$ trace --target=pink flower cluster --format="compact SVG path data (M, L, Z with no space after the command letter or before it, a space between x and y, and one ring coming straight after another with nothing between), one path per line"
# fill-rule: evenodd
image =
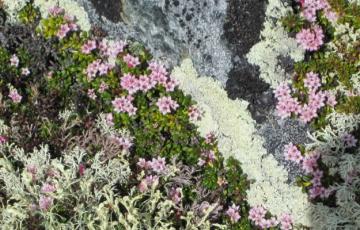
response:
M214 132L210 132L206 134L205 139L205 143L208 144L212 144L216 141L216 137Z
M300 163L303 159L301 153L295 145L292 144L294 143L290 143L286 145L285 146L284 155L286 160L295 161L293 162Z
M106 120L106 124L110 126L114 126L114 121L113 114L112 113L108 113L107 115L106 113L105 120Z
M336 105L336 97L328 91L322 91L319 89L321 85L320 79L318 74L312 72L306 73L306 79L304 79L304 85L309 91L308 99L308 103L301 105L297 98L293 98L291 95L291 90L288 84L284 83L280 84L275 91L275 96L278 101L276 108L278 115L282 118L290 117L292 114L296 115L300 115L300 120L306 123L310 121L318 116L317 111L321 109L326 104L332 107Z
M292 229L293 221L291 215L287 213L283 213L280 217L279 219L280 223L280 229L283 230L288 230Z
M19 59L16 54L13 54L10 59L10 64L11 66L18 67L19 63Z
M122 147L123 150L127 151L131 150L130 149L133 145L133 141L131 137L122 136L118 137L119 136L113 136L112 138L118 145Z
M125 47L127 46L127 44L126 42L121 40L117 41L110 41L106 39L104 39L99 43L98 47L102 56L116 58L118 54L123 52Z
M323 172L318 168L318 159L320 158L320 154L317 152L311 152L304 157L302 157L301 153L296 146L291 143L289 143L289 144L285 146L285 159L290 160L302 165L302 169L307 173L312 175L313 177L311 181L312 185L312 186L309 191L310 196L311 200L317 197L325 198L329 196L330 192L330 190L322 186L321 180L323 176Z
M6 143L7 139L5 136L1 135L0 136L0 144L2 144Z
M159 183L159 178L158 176L148 175L150 176L146 176L146 178L142 179L139 185L138 186L139 191L141 192L145 192L149 190L149 188L156 187Z
M309 21L311 22L315 22L316 20L316 15L317 11L322 10L324 11L324 13L328 20L332 21L336 21L338 17L336 13L335 12L331 10L331 7L329 3L325 0L302 0L300 1L302 8L302 13L305 18Z
M274 217L269 218L271 219L266 219L265 214L266 216L267 211L265 208L260 205L257 206L253 207L252 207L249 212L249 219L254 222L255 225L262 229L270 228L273 227L277 226L279 223L279 221Z
M57 33L57 37L60 39L61 39L65 38L70 31L76 31L78 30L78 26L74 23L73 22L69 23L63 24L60 26L60 28Z
M179 188L173 188L175 187L171 188L170 193L169 191L169 195L172 201L176 204L180 203L181 201L182 195L181 190L182 192L182 189L178 187Z
M104 75L108 73L108 71L112 69L113 67L111 64L107 63L102 63L102 62L99 58L88 65L87 70L86 68L85 72L87 75L89 81L90 81L98 75L96 74L103 75Z
M98 92L101 93L105 92L109 87L109 85L107 83L103 82L102 81L99 87Z
M238 221L241 217L239 213L239 206L237 206L234 204L231 206L230 206L226 212L226 213L230 218L231 222L235 223L238 222Z
M202 113L198 107L194 105L190 106L188 110L188 114L190 121L194 122L197 121L201 120L202 114Z
M98 97L97 96L94 89L88 89L87 95L88 95L90 99L94 100Z
M42 187L41 188L41 192L44 193L51 193L56 191L56 189L55 185L48 183L44 183Z
M132 68L137 66L141 63L140 62L138 57L135 57L129 54L128 54L124 56L123 59L125 63L126 63L129 68Z
M48 10L48 12L51 16L55 16L62 15L66 12L65 11L63 8L56 6L52 6L54 7L50 7Z
M96 42L95 40L88 40L81 48L82 53L86 54L90 54L93 49L94 51L97 47Z
M161 113L164 115L171 112L171 108L173 110L176 110L179 106L177 102L173 100L172 100L170 96L164 96L160 98L159 98L156 104L158 107Z
M39 201L39 206L41 210L46 211L53 205L53 200L54 200L53 198L49 196L45 196L41 195Z
M121 82L120 84L122 88L126 89L129 93L129 94L133 94L137 92L139 89L139 80L133 75L129 73L127 74L126 74L121 78ZM144 85L144 82L143 83Z
M201 153L201 157L203 157L199 159L198 164L200 166L202 166L206 163L211 163L216 159L215 152L211 150L206 150Z
M160 173L158 174L165 172L166 168L166 163L165 158L157 157L159 158L154 158L150 161L146 161L144 158L140 158L137 164L141 169L150 170L154 171L156 173Z
M115 112L121 113L122 112L128 113L131 116L136 115L137 108L132 104L132 102L134 98L130 95L126 96L123 96L119 98L115 98L112 102L112 104L114 107Z
M323 44L324 35L321 27L317 25L316 25L311 28L306 29L304 28L299 32L296 35L296 39L297 41L305 50L314 51L318 50Z
M20 103L22 99L22 96L18 93L17 89L12 88L11 90L10 88L9 98L15 103Z
M349 148L354 147L356 147L357 141L357 139L351 134L347 134L349 133L345 134L342 137L342 139L344 143L345 147Z
M318 198L316 197L325 198L329 197L331 190L326 188L322 186L321 182L322 176L323 178L323 173L321 170L317 169L318 170L314 170L312 174L313 177L311 181L312 182L312 186L309 191L310 198L313 199Z

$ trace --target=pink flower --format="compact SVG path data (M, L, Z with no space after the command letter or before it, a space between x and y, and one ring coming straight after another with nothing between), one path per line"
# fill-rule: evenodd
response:
M101 61L102 60L98 59L96 60L91 63L90 63L85 71L85 72L87 75L89 81L90 81L97 75L98 71Z
M113 118L113 114L112 113L108 113L107 115L106 113L105 121L106 119L106 124L110 126L113 126L114 125Z
M156 85L156 81L154 85L150 77L143 75L139 77L138 82L138 89L142 91L142 92L146 92L148 91Z
M52 6L54 7L50 7L48 10L48 13L52 16L57 16L64 13L66 11L62 8L57 6Z
M357 139L351 134L344 134L342 137L342 139L345 145L345 147L349 148L354 147L356 147L357 141Z
M322 198L326 198L328 197L330 193L327 189L322 186L314 186L312 187L311 187L309 191L309 195L311 199L314 199L318 197Z
M69 26L70 31L78 31L79 27L76 23L72 22L70 23L68 23L68 28Z
M160 112L164 115L171 112L171 109L176 110L179 106L177 102L173 100L172 100L170 96L166 97L167 96L162 96L164 97L159 98L156 104L159 108Z
M255 225L260 225L261 221L265 218L266 211L267 213L266 209L259 205L258 206L252 207L249 212L249 219L255 223Z
M10 59L10 65L16 67L18 67L19 63L19 59L16 54L13 54L11 58Z
M207 132L205 139L205 143L210 144L214 143L216 139L214 132L209 132L208 134Z
M278 99L285 98L289 98L291 97L290 92L291 94L291 90L289 86L286 82L281 83L275 90L274 93L276 98Z
M206 163L206 161L200 158L198 161L197 165L201 167Z
M139 82L137 78L133 75L128 73L129 74L125 74L121 79L121 83L120 84L122 88L126 89L129 93L129 94L133 94L137 92L139 89Z
M45 211L49 209L53 204L53 198L48 196L42 196L41 194L39 201L39 206L41 210Z
M144 158L140 158L137 163L137 167L138 166L143 169L147 169L151 168L151 163L150 161L146 161Z
M94 40L88 40L82 47L81 49L82 53L86 54L90 54L92 50L96 49L96 41Z
M226 212L226 213L230 218L231 222L236 223L241 218L239 212L239 206L237 206L234 204L231 207L230 206Z
M327 100L326 99L326 104L332 107L333 107L337 104L336 97L336 96L332 94L328 91L325 92L325 93Z
M152 170L157 173L161 173L165 171L166 169L166 163L165 158L162 158L158 157L157 159L153 158L150 165Z
M35 174L34 175L37 173L37 167L35 165L31 164L30 164L26 166L26 171L31 174Z
M147 191L148 189L148 185L145 179L143 179L138 186L139 191L142 193Z
M151 187L156 187L158 185L159 181L159 177L157 176L150 175L146 177L145 180L147 185Z
M296 38L297 42L306 50L313 51L315 51L319 49L323 43L324 34L320 26L316 25L313 28L309 29L302 29L298 34L297 32Z
M281 215L279 219L280 223L280 229L283 230L288 230L292 229L292 226L293 222L292 218L289 214L285 213Z
M318 167L317 160L319 159L320 155L316 152L311 152L311 153L306 155L303 159L302 165L302 169L305 170L306 173L313 173L316 169Z
M15 103L20 103L22 98L22 96L18 93L17 89L11 89L9 94L9 98L11 98L11 100Z
M124 62L126 63L128 67L132 68L140 64L139 58L137 57L135 57L129 54L127 54L127 55L123 57Z
M337 13L331 10L325 10L324 13L325 13L325 17L331 22L336 22L338 20L338 16Z
M312 106L304 105L302 108L302 109L300 113L300 119L301 121L306 123L311 121L313 118L317 117L317 112L316 108L310 107Z
M90 99L94 100L98 97L97 96L94 89L88 89L87 96L88 94L89 98L92 98Z
M6 143L7 139L5 136L0 135L0 144L2 144Z
M120 113L121 112L126 112L131 116L135 115L137 110L137 108L133 106L132 102L133 100L134 99L130 96L123 96L119 98L115 98L112 102L115 111Z
M101 93L105 92L109 87L109 85L104 82L100 82L102 83L100 84L98 92Z
M306 74L306 78L304 80L304 86L311 90L316 90L321 86L320 79L318 74L313 72L310 72Z
M287 160L293 161L297 163L299 163L301 162L303 158L300 151L298 149L293 143L289 143L289 144L285 146L284 153L286 161Z
M151 70L150 78L151 78L153 82L164 84L166 84L167 80L167 77L168 73L165 67L162 65L156 62L150 62L148 68L150 70Z
M202 114L202 113L198 108L197 106L193 105L189 107L188 111L188 115L191 121L193 122L201 120Z
M171 92L174 91L175 87L178 86L178 81L176 79L170 78L171 79L167 82L166 82L164 86L165 86L167 92Z
M49 184L50 183L45 183L41 188L41 192L44 193L51 193L55 191L56 191L56 189L55 185Z
M107 39L103 39L99 44L98 48L100 49L100 52L102 56L116 58L119 53L123 52L127 44L125 41L108 41Z
M97 69L99 73L100 77L102 75L106 75L111 68L111 67L110 65L105 63L100 63L102 64L99 64Z
M181 193L182 189L180 188L173 188L170 190L170 194L169 194L171 198L172 201L176 204L178 204L181 200L181 195L182 197Z
M78 170L79 175L82 176L85 174L86 167L85 164L81 163L80 163L78 167L79 167Z
M310 108L312 108L316 113L316 111L324 106L325 106L326 94L321 91L317 93L316 94L313 90L309 95L309 102L308 104Z
M213 162L216 158L215 154L213 150L208 150L203 152L202 151L201 155L206 158L211 162Z
M128 151L133 145L132 138L128 137L113 137L113 138L117 144L121 146L123 149L124 150Z
M297 114L301 111L301 107L300 104L296 98L288 97L281 97L278 102L276 108L277 115L281 117L282 118L290 117L291 115L291 113Z
M61 25L59 30L57 34L57 35L59 39L64 39L62 38L66 37L67 33L71 30L68 25L69 24L64 24L62 25Z

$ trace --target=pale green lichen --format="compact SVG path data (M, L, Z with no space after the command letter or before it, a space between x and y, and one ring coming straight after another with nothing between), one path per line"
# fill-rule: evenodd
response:
M287 32L284 29L281 23L280 19L285 16L287 12L292 9L287 4L279 0L269 0L266 12L266 16L264 24L264 29L262 30L260 35L261 41L252 47L250 51L247 55L248 61L252 64L259 66L260 70L260 77L274 88L281 82L289 78L289 74L281 64L281 58L290 58L294 61L301 61L304 56L304 50L299 47L295 39L289 37Z
M228 98L226 92L219 83L208 77L199 77L190 59L183 61L180 67L176 67L172 72L172 76L180 82L180 88L194 99L204 111L204 118L200 121L196 123L199 127L199 132L203 135L211 131L215 132L218 138L218 144L219 150L223 153L225 158L232 156L239 160L242 164L242 168L249 178L256 181L250 187L248 193L248 201L251 206L263 204L273 215L279 215L285 212L292 213L296 224L301 224L309 226L312 224L309 214L311 209L305 193L302 193L301 188L294 185L287 184L288 175L286 171L283 167L278 165L278 163L272 155L268 155L263 146L264 140L256 134L255 123L247 109L248 102L241 100L232 100Z

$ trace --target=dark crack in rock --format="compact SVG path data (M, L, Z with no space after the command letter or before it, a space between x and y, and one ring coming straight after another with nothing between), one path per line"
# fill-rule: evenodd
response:
M293 183L296 181L296 177L303 174L302 169L296 163L285 160L284 153L284 146L291 142L294 144L300 144L307 143L309 140L307 136L308 126L296 120L290 119L285 119L283 120L277 117L273 116L269 116L268 122L261 127L258 132L265 140L264 146L268 151L268 153L273 155L280 165L283 165L289 174L288 181L289 183Z
M121 14L122 8L121 1L119 0L90 0L91 2L94 6L98 14L105 17L111 21L114 22L119 22L121 19Z

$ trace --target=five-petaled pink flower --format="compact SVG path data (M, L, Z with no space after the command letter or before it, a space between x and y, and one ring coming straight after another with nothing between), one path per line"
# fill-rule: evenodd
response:
M166 114L171 112L171 109L176 110L179 106L177 102L173 100L172 100L170 96L164 96L160 98L159 98L156 104L158 107L161 113L165 115Z
M22 98L22 96L18 93L17 89L13 89L15 88L11 89L9 94L9 98L11 98L11 100L15 103L20 103Z
M135 67L140 64L139 58L137 57L135 57L129 54L128 54L124 56L123 59L125 63L126 63L128 67L132 68Z
M241 218L239 212L239 206L237 206L234 204L231 206L230 206L226 212L226 213L230 218L231 222L236 223Z

